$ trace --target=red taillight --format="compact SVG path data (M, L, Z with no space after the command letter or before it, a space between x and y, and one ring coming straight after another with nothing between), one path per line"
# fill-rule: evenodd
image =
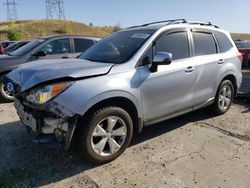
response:
M237 55L237 56L242 64L243 61L243 57L242 53L238 52Z

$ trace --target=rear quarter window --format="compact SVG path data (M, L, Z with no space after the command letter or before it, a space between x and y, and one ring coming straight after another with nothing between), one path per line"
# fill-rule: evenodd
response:
M213 35L210 33L197 32L193 32L193 38L195 54L197 56L206 55L215 54L217 53L217 49L215 41Z
M223 33L219 32L215 32L214 34L216 38L221 54L222 53L226 52L232 48L233 46L228 37Z
M82 53L84 52L93 45L94 45L94 41L89 39L85 39L75 38L74 39L75 53Z

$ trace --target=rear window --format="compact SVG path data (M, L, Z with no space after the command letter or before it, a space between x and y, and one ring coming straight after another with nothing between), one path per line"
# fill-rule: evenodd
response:
M216 32L214 33L219 47L221 53L223 53L231 49L233 46L229 39L228 38L224 33L218 32Z
M193 37L195 53L196 56L205 55L215 54L217 53L216 44L213 35L209 33L197 32L193 32Z
M74 41L75 51L76 53L80 53L84 52L95 43L94 42L93 40L85 39L75 38Z
M237 47L237 48L242 49L246 48L250 48L250 42L245 42L241 41L243 42L235 42L235 43Z

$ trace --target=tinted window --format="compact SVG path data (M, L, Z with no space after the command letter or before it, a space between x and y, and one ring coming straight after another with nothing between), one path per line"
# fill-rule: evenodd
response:
M220 52L222 52L222 53L227 51L231 49L233 46L229 39L228 38L224 33L217 32L216 31L215 36L217 40L218 45L219 45Z
M214 39L212 34L196 32L193 32L193 37L195 53L196 56L203 55L215 54L217 53L216 46Z
M42 51L46 52L47 55L51 55L60 54L70 53L70 40L68 39L57 39L59 40L55 40L50 42L46 44L41 48L37 51Z
M173 57L173 60L186 58L189 57L189 49L187 33L185 32L179 32L175 33L164 35L157 40L155 47L155 53L158 52L168 52L172 53Z
M245 45L246 48L250 48L250 42L246 42Z
M116 32L103 39L83 53L79 58L88 60L93 61L107 63L117 63L115 64L123 63L129 60L137 51L142 45L155 31L156 30L127 30L129 31L124 31Z
M94 44L93 40L83 39L79 39L75 38L74 40L75 50L76 53L80 53L84 52L90 47Z
M239 48L250 48L250 42L245 42L241 41L243 42L235 42L235 43L237 47L237 48L241 49Z

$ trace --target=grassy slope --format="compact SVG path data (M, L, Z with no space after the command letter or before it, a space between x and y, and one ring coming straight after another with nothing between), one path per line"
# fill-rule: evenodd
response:
M72 34L78 34L85 35L102 37L105 36L113 31L113 27L103 27L89 26L82 23L75 22L69 21L47 20L22 20L24 21L8 22L1 22L0 25L0 40L6 40L7 38L7 32L9 27L13 28L14 29L21 33L21 36L23 40L32 39L36 38L40 36L44 36L51 35L60 34L60 31L65 29L66 25L69 25L71 29L72 27L72 32L69 33Z
M52 35L59 34L60 30L64 29L66 25L70 25L72 29L72 34L77 34L95 36L102 37L112 32L113 31L113 27L101 27L89 26L82 23L68 21L46 20L21 20L23 21L9 22L0 22L0 40L6 40L7 38L7 33L8 27L11 27L15 29L20 32L23 40L36 38L40 36ZM232 33L232 36L234 40L241 39L250 40L250 34L240 34Z

